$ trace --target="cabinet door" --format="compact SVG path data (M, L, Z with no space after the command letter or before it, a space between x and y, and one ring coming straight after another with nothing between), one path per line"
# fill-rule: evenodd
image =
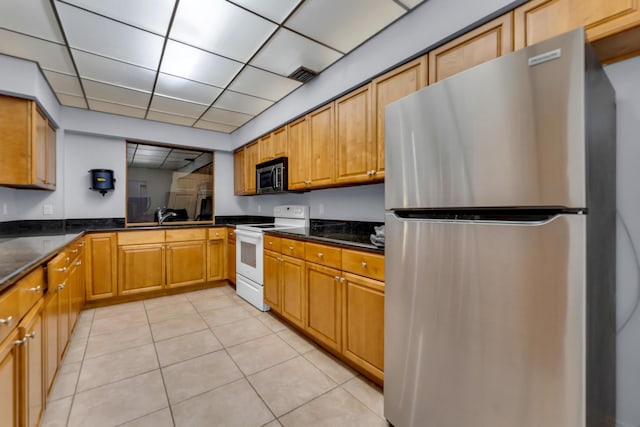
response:
M281 283L282 279L281 258L279 253L271 251L263 251L264 260L263 264L264 272L263 281L264 279L264 301L272 308L270 309L281 314Z
M245 190L244 187L244 147L234 153L234 194L239 195L243 195Z
M335 139L333 109L333 102L313 112L308 114L307 119L309 123L309 143L306 150L310 158L309 177L309 181L308 185L312 187L321 187L330 185L335 182Z
M384 109L387 105L416 91L422 88L426 85L427 75L427 64L425 55L390 72L373 80L372 85L372 96L374 105L375 123L375 128L374 135L376 146L376 164L375 169L377 178L384 177L385 160L384 155L385 146L384 115Z
M32 183L38 186L45 186L47 181L47 144L48 126L46 118L33 102L33 115L32 130L33 146L31 154L32 158Z
M281 299L282 303L281 310L281 314L290 321L302 328L304 327L305 289L305 263L303 260L282 255L281 260Z
M117 265L116 258L117 250L115 233L93 233L86 236L85 240L86 244L85 251L85 275L86 297L88 301L114 297L117 293Z
M24 418L24 425L28 427L34 427L38 425L44 408L44 377L43 368L44 364L43 357L44 344L43 337L43 304L42 300L29 312L21 324L20 336L23 342L22 346L23 376L22 390L20 397L21 414Z
M305 330L323 344L337 351L341 350L342 320L342 297L340 277L340 271L332 268L322 266L312 263L305 263L306 307Z
M235 284L236 280L236 245L235 240L228 242L227 249L227 259L228 263L227 268L228 277L227 277L229 281Z
M58 343L57 347L58 353L57 355L58 361L61 361L70 336L69 331L70 333L70 289L68 280L66 277L64 282L57 285L56 290L58 297L58 312L57 316L58 324Z
M513 51L512 34L512 13L507 13L463 35L440 47L429 52L429 84L431 84L492 59L496 58Z
M155 290L159 290L164 287L165 279L165 266L164 245L159 243L155 244L120 246L118 250L118 295L124 295L133 294Z
M58 344L58 294L55 290L50 288L50 290L45 297L44 315L45 345L45 350L44 354L45 362L45 395L49 392L53 383L58 366L58 352L57 348Z
M168 243L166 247L167 283L167 287L176 287L199 284L206 282L207 272L207 260L206 262L207 248L206 241L191 241L189 242Z
M336 183L340 184L355 183L361 183L371 181L375 175L375 159L376 155L373 143L371 94L370 85L366 85L335 101L336 153Z
M383 381L384 359L384 283L344 272L345 283L343 309L343 343L342 352L345 357L355 363L379 381Z
M15 328L0 345L0 427L19 427L19 382L20 378L19 373L20 369L19 356L19 347L15 343L19 336L18 328Z
M307 118L304 117L293 122L288 125L288 164L289 168L288 175L288 187L292 190L306 188L310 183L310 176L311 154L309 146L309 131Z
M54 188L56 184L56 130L49 124L47 127L47 138L46 161L46 184L50 187Z
M244 194L256 194L256 164L258 163L258 159L259 151L258 143L257 141L246 146L244 152Z
M69 288L68 290L69 300L69 322L68 327L69 331L72 331L75 325L79 311L80 302L81 276L81 261L77 258L69 267L67 283Z
M280 157L287 156L288 150L288 132L286 126L272 132L271 136L272 142L271 141L272 151L273 157L276 158Z
M259 140L258 145L258 150L259 154L257 163L261 163L270 160L274 158L274 151L272 145L273 141L270 134L264 136Z
M224 280L226 277L226 267L227 261L226 242L225 235L227 231L223 228L215 231L213 240L210 233L207 250L208 267L207 272L207 280L210 281Z
M30 100L6 96L0 96L0 139L1 143L0 148L0 183L10 185L30 184L31 178L30 153L31 147L30 141L31 133L31 116L32 110Z

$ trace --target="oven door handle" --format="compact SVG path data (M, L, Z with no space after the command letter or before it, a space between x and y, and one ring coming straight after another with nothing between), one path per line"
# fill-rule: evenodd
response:
M276 178L277 180L276 170L275 166L271 171L271 185L273 190L276 191L278 190L277 185Z
M236 230L235 232L236 236L251 238L256 239L260 239L262 235L262 233L261 232L257 232L245 230L241 230L237 229Z

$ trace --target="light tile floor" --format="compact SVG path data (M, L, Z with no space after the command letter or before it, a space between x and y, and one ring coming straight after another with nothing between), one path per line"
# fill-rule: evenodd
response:
M41 427L66 426L126 426L130 427L237 426L388 426L383 417L383 398L380 389L307 340L269 313L262 313L235 295L230 286L82 311L48 401Z

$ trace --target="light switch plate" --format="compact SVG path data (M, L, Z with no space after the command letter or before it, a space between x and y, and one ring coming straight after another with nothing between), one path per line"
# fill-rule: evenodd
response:
M53 205L51 204L44 204L43 207L43 215L53 215Z

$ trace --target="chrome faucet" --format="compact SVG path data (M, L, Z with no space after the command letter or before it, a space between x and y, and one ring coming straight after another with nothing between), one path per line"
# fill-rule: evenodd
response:
M164 207L166 208L158 208L156 211L156 216L158 223L158 225L162 225L165 220L170 217L176 217L177 215L174 211L166 212L168 208Z

